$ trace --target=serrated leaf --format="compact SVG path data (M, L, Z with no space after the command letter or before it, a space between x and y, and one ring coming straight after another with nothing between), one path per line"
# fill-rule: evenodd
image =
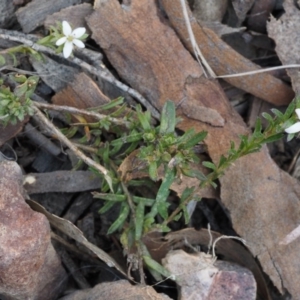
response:
M173 101L167 100L163 107L161 114L160 125L160 131L159 129L160 134L164 135L165 134L172 133L175 131L176 121L176 114L175 105Z

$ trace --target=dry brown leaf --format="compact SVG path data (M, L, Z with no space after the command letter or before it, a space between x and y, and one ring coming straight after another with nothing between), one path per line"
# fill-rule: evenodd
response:
M261 68L236 52L223 41L211 30L207 28L202 28L197 22L192 22L191 24L195 37L197 43L203 55L212 69L218 75L234 74L249 71L258 70ZM294 93L291 88L278 79L266 73L261 73L255 75L230 78L224 78L224 80L235 86L248 92L260 98L276 105L284 105L289 103L294 97ZM187 31L183 16L182 10L179 1L167 0L162 0L163 5L173 26L180 36L182 41L193 54L193 51ZM189 17L192 21L192 14L189 10ZM183 20L179 22L178 20Z
M299 34L300 28L300 13L299 9L295 6L294 1L286 0L283 5L284 5L285 13L277 21L272 15L269 23L268 21L267 27L268 33L271 38L275 40L276 44L276 51L278 56L283 64L300 64L300 54L299 50L300 44ZM299 69L288 69L287 72L291 78L293 87L296 93L296 95L300 95L300 82Z
M255 1L252 8L247 17L247 27L249 31L255 31L263 33L267 32L266 31L266 24L272 12L273 11L277 1L275 0L261 0L259 1Z
M69 83L66 88L65 88L52 97L52 103L59 105L65 105L82 109L90 107L94 107L110 102L109 97L105 96L95 83L90 77L83 73L79 73L74 76L74 80Z
M10 139L17 135L23 128L25 124L29 121L29 117L27 115L24 120L21 122L19 122L16 124L15 125L9 124L5 127L2 125L0 125L0 147L6 142Z
M215 127L200 121L189 119L183 113L181 116L183 120L179 125L179 129L186 130L193 127L196 132L204 130L209 131L206 140L209 154L216 164L221 154L226 154L232 141L239 144L239 134L248 134L248 130L238 114L233 110L217 82L208 80L202 77L199 67L182 45L173 30L164 23L154 2L143 0L132 0L130 8L121 6L117 0L111 0L101 3L96 0L95 11L87 21L93 33L93 37L106 53L109 60L123 79L148 98L154 106L161 108L167 99L172 99L177 105L184 99L194 107L201 106L216 110L225 121L223 127ZM300 294L300 288L298 281L300 254L298 250L300 246L300 238L287 245L278 245L281 240L299 224L300 209L299 205L300 189L297 181L279 169L271 159L266 148L259 153L250 155L241 159L230 168L220 180L222 201L224 205L230 212L233 226L239 235L246 240L253 255L258 257L263 268L280 291L286 289L295 296ZM269 100L276 99L276 104L288 102L292 96L289 89L279 81L275 80L275 85L270 84L259 77L261 81L257 83L250 81L251 86L263 87L264 94ZM219 53L215 54L215 58L218 63L232 50L226 46ZM163 0L169 10L176 9L176 2ZM291 97L284 96L287 92ZM170 15L175 16L173 11Z
M146 164L137 157L139 150L135 150L124 159L118 170L120 172L121 176L124 181L128 181L134 179L149 177L149 173L146 169ZM186 187L195 187L199 184L199 180L195 178L191 178L189 177L183 176L181 182L174 182L171 186L171 190L175 191L180 197ZM199 191L198 196L202 198L206 198L215 199L219 198L218 193L212 186L209 186ZM192 168L197 170L205 174L207 173L207 169L206 169L200 164L191 166ZM162 168L158 168L158 180L162 179L164 174Z
M250 9L255 1L256 0L232 0L232 5L237 16L239 20L239 24L240 24L245 20L247 13Z
M228 0L213 0L209 1L203 0L195 0L194 3L194 8L193 13L197 21L201 21L216 22L216 21L221 22L226 11L228 3Z
M39 212L46 216L50 224L68 236L84 246L88 249L92 251L95 255L103 261L110 267L114 267L126 277L127 277L125 272L121 266L111 257L104 251L88 241L84 236L82 232L72 223L68 220L59 217L55 215L50 213L42 206L36 202L31 200L27 200L27 202L31 208L35 211Z

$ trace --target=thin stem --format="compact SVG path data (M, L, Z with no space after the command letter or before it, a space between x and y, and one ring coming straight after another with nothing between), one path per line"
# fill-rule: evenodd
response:
M108 175L108 170L88 157L82 152L67 138L62 134L60 130L55 127L44 115L39 109L36 105L35 101L33 107L33 108L37 117L47 128L53 136L59 140L64 144L71 150L73 151L73 153L88 165L93 168L97 170L105 176L107 177Z
M104 114L97 113L92 111L88 111L84 109L78 109L74 107L49 104L34 102L35 106L41 109L46 109L53 110L61 112L66 112L68 113L80 115L92 117L96 118L97 120L101 120L106 119L112 123L116 124L117 125L124 126L129 129L130 123L122 119L115 118L108 116Z

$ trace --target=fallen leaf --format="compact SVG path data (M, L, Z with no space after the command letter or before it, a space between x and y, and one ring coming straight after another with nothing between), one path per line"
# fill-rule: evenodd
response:
M202 28L197 22L192 22L191 25L197 43L203 55L212 69L218 75L234 74L261 69L256 65L236 52L223 41L211 30L207 28ZM276 105L286 105L293 99L294 93L291 88L278 79L266 73L255 74L255 75L230 78L224 78L225 81L262 99ZM168 16L174 28L178 33L186 47L193 53L193 51L187 31L183 16L182 10L179 1L162 0L163 5ZM189 17L192 21L192 14L189 10ZM179 22L178 20L183 20Z
M37 211L41 213L46 216L51 225L58 229L65 234L84 246L88 249L92 251L95 255L103 261L110 267L114 267L121 273L126 277L127 276L122 267L111 257L104 251L88 241L83 234L74 224L67 220L54 215L50 213L42 206L36 202L31 200L27 200L27 202L33 210Z
M290 0L285 0L283 6L284 4L285 13L277 20L271 16L270 20L267 24L267 28L268 34L276 43L276 47L275 49L278 56L283 64L300 64L300 55L299 51L300 43L299 39L300 21L300 13L298 7L295 6L294 2ZM299 68L294 68L292 69L287 69L287 72L290 77L292 81L292 86L296 93L296 95L300 95L300 83Z

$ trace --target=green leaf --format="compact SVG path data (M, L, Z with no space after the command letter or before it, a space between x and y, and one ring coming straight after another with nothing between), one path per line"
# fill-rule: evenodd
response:
M200 132L196 134L190 139L185 143L184 148L185 149L189 149L193 147L199 143L199 142L203 141L206 136L207 136L207 132L203 131L201 132Z
M123 104L124 100L124 97L119 97L106 104L100 106L100 107L102 110L106 110L111 109L119 105Z
M287 142L291 141L294 137L295 137L296 133L292 134L288 134L287 138Z
M261 119L259 118L257 118L255 124L254 132L253 133L252 137L255 138L260 137L262 135L261 131L262 131Z
M25 75L21 74L16 74L8 76L14 81L18 83L22 84L26 82L27 78Z
M110 201L106 202L104 206L98 211L99 214L103 214L105 213L115 205L115 202L111 202Z
M136 208L136 214L135 231L135 240L138 241L140 240L143 232L144 218L145 206L143 202L139 202Z
M219 161L218 168L219 168L227 161L226 157L223 155L222 154Z
M160 131L159 129L160 134L164 135L165 134L172 133L175 131L176 121L176 114L175 105L173 101L167 100L163 107L161 114L160 125Z
M28 85L27 80L26 82L16 87L14 91L14 95L20 98L21 97L26 93L28 89Z
M288 106L284 114L284 121L290 118L294 112L296 107L296 105L295 101L292 101Z
M151 117L150 112L147 111L143 113L144 112L138 111L137 112L137 116L144 131L148 131L151 130L151 126L150 121Z
M109 193L110 194L104 193L99 193L95 192L94 194L93 192L93 197L98 199L107 200L105 201L121 202L125 200L126 200L126 196L124 195L113 194Z
M150 257L145 255L144 257L143 255L143 259L147 267L150 270L154 271L166 277L170 277L171 275L172 274L161 265ZM161 278L157 277L159 278L155 278L156 280L160 280ZM155 276L153 273L151 274Z
M184 202L186 199L192 195L195 189L195 187L186 187L183 192L181 196L180 203Z
M157 180L158 173L157 172L157 163L154 161L150 163L149 166L149 175L152 180L155 181Z
M0 66L4 66L6 62L6 60L4 56L2 55L0 55Z
M109 143L113 146L117 146L122 145L126 143L129 143L139 141L142 139L143 135L143 133L136 133L126 136L120 138L112 141Z
M269 143L274 142L281 139L284 135L284 133L280 133L276 134L267 138L263 140L263 143Z
M203 161L202 164L204 166L208 168L213 170L214 172L216 169L215 163L214 165L212 162L207 161Z
M269 114L265 112L263 112L262 115L271 125L274 124L274 121L273 117Z
M183 144L183 146L185 142L192 138L195 134L195 132L194 128L189 128L191 129L186 130L183 135L178 138L177 140L177 144Z
M177 221L180 220L181 216L182 216L182 212L178 213L173 219L173 221ZM185 207L185 206L184 205L184 207Z
M107 173L106 175L105 173L104 178L108 184L111 191L113 192L114 191L113 188L112 183L112 179Z
M170 187L173 182L175 178L175 170L169 168L168 167L164 177L161 185L158 191L156 198L157 209L160 215L165 219L167 219L168 215L168 211L167 210L168 206L166 202L170 192Z
M111 234L117 230L121 227L122 227L128 216L130 211L130 208L127 202L122 202L122 203L119 216L118 217L114 223L110 226L107 233L108 235Z
M275 116L277 116L279 120L282 120L284 116L284 114L277 109L274 108L272 109L271 110Z
M187 210L187 207L185 206L183 206L182 209L184 217L185 223L186 224L188 224L190 220L190 216Z

